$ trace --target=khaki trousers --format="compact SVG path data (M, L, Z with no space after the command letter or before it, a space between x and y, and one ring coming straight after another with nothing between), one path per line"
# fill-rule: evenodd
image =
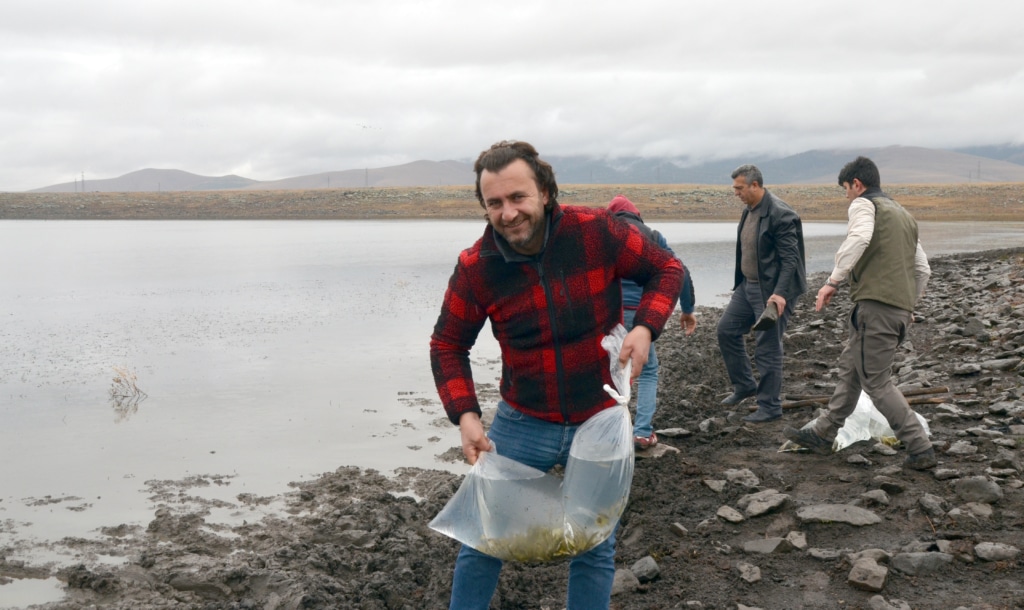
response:
M839 359L839 381L829 403L827 415L817 420L813 430L821 437L832 442L848 417L854 412L862 390L869 396L878 410L886 419L898 438L912 454L918 454L931 448L931 444L921 424L903 395L896 387L891 377L892 364L896 350L905 338L907 329L912 320L912 313L877 301L863 300L856 303L850 315L850 335L848 343Z

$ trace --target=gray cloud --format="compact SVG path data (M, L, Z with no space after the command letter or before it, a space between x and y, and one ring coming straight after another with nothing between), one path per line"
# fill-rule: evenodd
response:
M235 173L258 179L394 164L420 159L470 158L498 138L531 140L545 154L673 156L701 160L751 153L790 154L813 148L902 145L941 147L1024 142L1024 66L1024 40L1017 32L1024 4L981 0L970 5L945 1L831 3L677 2L666 0L490 3L455 0L399 2L306 0L212 1L33 0L0 4L0 190L25 190L78 177L107 178L145 167L177 168L208 175Z

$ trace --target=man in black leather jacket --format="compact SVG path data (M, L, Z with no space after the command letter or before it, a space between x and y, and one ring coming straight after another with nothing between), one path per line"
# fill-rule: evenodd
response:
M782 416L781 399L783 352L782 339L797 298L806 291L805 251L800 217L792 208L764 188L762 174L755 165L743 165L732 173L734 194L746 205L739 223L736 250L735 281L732 296L716 328L719 344L734 392L721 402L729 407L737 404L756 395L758 410L742 419L753 424L778 420ZM754 380L750 359L746 350L744 338L766 310L775 307L777 322L766 329L755 331L754 361L759 372L759 381Z

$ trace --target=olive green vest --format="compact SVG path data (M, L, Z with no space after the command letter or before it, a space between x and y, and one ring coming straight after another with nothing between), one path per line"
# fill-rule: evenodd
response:
M867 247L851 272L851 297L853 301L874 300L908 311L913 311L917 298L915 271L915 255L918 239L918 228L915 220L902 206L884 195L867 197L875 205L875 216L874 231Z

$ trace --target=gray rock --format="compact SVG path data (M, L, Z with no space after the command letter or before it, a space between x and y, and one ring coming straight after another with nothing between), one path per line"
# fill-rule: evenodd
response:
M755 583L761 580L761 572L758 566L741 562L737 566L741 579L751 584Z
M823 504L802 507L797 510L796 516L801 522L832 523L844 523L857 526L872 525L880 522L881 518L872 511L846 504Z
M648 555L642 558L633 564L630 569L637 578L641 584L652 581L660 575L660 568L654 558Z
M841 558L843 554L843 551L836 549L825 549L814 547L807 549L807 554L813 558L820 560L835 560Z
M870 598L868 602L871 610L912 610L910 605L903 600L895 599L888 601L881 595L877 595Z
M803 550L807 548L807 543L806 536L803 532L791 531L785 538L794 549L799 550Z
M977 502L967 502L961 509L968 511L973 516L980 518L990 518L993 514L993 508L988 504Z
M876 489L863 493L860 497L871 504L876 504L885 506L890 504L890 496L883 489Z
M939 518L945 515L945 502L941 497L928 493L926 493L920 498L919 503L927 515L933 518Z
M964 456L976 454L979 449L968 441L957 441L950 446L946 451L947 454Z
M977 318L970 318L964 326L963 333L966 336L971 336L976 337L987 334L985 325Z
M773 537L771 538L762 538L745 542L743 546L744 553L754 553L767 554L789 552L795 549L786 538Z
M1015 559L1020 552L1019 548L1003 543L983 542L975 545L974 550L976 556L985 561L1007 561Z
M982 369L981 369L980 365L973 363L964 363L955 368L952 374L955 376L965 376L976 375L980 373Z
M973 427L965 429L969 435L985 438L996 438L1004 436L1002 432L981 427Z
M892 495L901 493L906 490L904 481L882 475L880 475L873 478L873 483L886 492Z
M846 462L851 465L860 466L869 466L873 463L861 454L856 453L847 457Z
M745 512L747 517L753 517L762 515L773 511L785 505L789 501L790 496L779 492L773 489L768 489L741 497L737 502L737 507Z
M631 593L637 591L640 587L639 579L628 569L616 569L614 577L612 591L611 595L614 596L626 593Z
M1011 358L984 361L980 363L980 367L984 370L1008 371L1014 368L1022 362L1020 358L1013 357Z
M692 436L692 432L683 428L670 428L666 429L661 429L655 431L658 436L669 438L683 438Z
M717 493L724 491L726 485L726 481L722 480L708 479L704 479L703 482L708 488Z
M856 561L848 575L847 580L848 585L854 588L867 591L877 592L883 590L888 574L888 569L877 564L873 559L867 558L863 558Z
M871 448L873 452L881 455L890 456L895 455L898 453L896 450L882 442L879 442L874 444Z
M728 482L749 488L755 488L760 485L760 480L753 472L745 468L743 469L733 469L727 470L723 473Z
M952 556L941 552L913 552L909 553L900 553L893 556L890 565L899 572L913 576L933 573L952 563Z
M862 551L854 553L850 553L847 557L851 564L861 559L870 559L878 563L883 564L888 563L891 559L892 555L883 549L874 548L870 549L866 549Z
M987 468L984 473L988 476L998 478L1005 478L1017 475L1017 470L1013 468Z
M679 449L670 445L662 443L642 450L637 450L635 454L638 459L647 459L660 458L670 454L677 454L682 452Z
M742 513L727 505L723 505L717 510L716 515L720 518L731 523L742 523L745 519Z
M955 492L962 499L968 502L978 502L990 504L994 503L1003 498L1003 492L996 483L984 477L977 476L959 479L954 485Z
M677 536L681 538L685 537L689 533L686 527L677 522L670 525L670 531Z
M933 471L933 476L938 480L947 480L961 477L960 471L956 469L946 468L938 468Z

